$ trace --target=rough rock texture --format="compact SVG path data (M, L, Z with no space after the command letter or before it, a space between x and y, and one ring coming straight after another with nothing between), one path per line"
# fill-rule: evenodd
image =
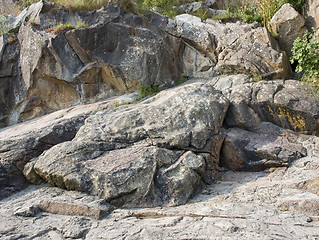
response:
M120 107L88 118L85 125L78 132L73 141L63 143L52 148L36 159L32 166L35 173L50 183L63 188L85 192L99 196L117 205L132 206L147 206L184 204L202 185L204 181L209 183L214 181L222 139L220 129L228 107L228 101L209 84L194 83L158 93L160 94L137 105Z
M201 72L206 72L210 70L212 76L216 71L222 74L232 74L243 73L263 76L261 77L270 79L283 78L288 78L290 75L290 69L288 59L284 52L281 52L276 42L266 29L258 26L258 24L230 23L223 23L208 19L206 23L202 22L200 18L190 15L184 14L176 17L175 20L169 20L167 25L164 25L164 29L171 34L182 39L186 44L186 48L184 52L184 62L192 66L187 69L191 72L187 75L191 75L192 71L194 76Z
M183 66L179 60L180 41L166 34L140 17L125 13L118 7L111 6L100 11L87 13L81 12L77 13L71 12L57 4L40 1L27 8L16 18L15 25L20 26L17 41L10 45L7 39L3 39L0 43L2 61L0 73L1 82L6 85L4 94L0 93L0 97L13 99L0 105L5 110L1 117L2 125L11 124L38 116L77 104L91 102L134 91L141 85L168 85L174 80L178 80L183 73ZM76 26L81 21L88 23L87 27L66 32L54 33L53 29L60 23L70 23ZM30 23L28 19L35 21ZM9 38L5 36L1 38Z
M216 10L209 7L214 5L216 1L209 1L209 0L205 2L195 2L187 3L173 8L180 13L192 14L197 12L201 13L205 13L205 15L209 18L213 16L214 15L222 14L226 12L225 10Z
M21 238L30 239L51 239L80 238L89 240L102 239L156 239L265 239L316 239L319 235L319 225L318 206L314 204L319 201L319 196L302 188L304 182L308 182L318 178L319 164L319 138L304 136L303 144L309 155L294 162L292 166L273 169L263 172L239 172L227 171L222 174L221 180L209 186L199 195L186 204L178 207L145 208L133 209L116 209L106 218L99 220L81 216L60 215L56 214L39 212L33 217L25 217L17 216L13 213L27 207L34 206L44 199L49 199L74 203L74 199L78 199L80 205L89 205L91 200L86 200L73 192L47 187L30 187L22 192L0 202L0 237L5 240ZM66 195L74 196L65 198ZM299 206L308 206L303 208Z
M288 57L292 56L291 48L292 48L294 40L298 37L302 37L306 30L305 25L305 21L301 15L288 3L283 5L279 11L273 16L270 22L273 31L275 35L276 33L276 38L281 49L285 51Z
M270 123L261 123L259 127L255 129L252 132L235 128L230 129L227 133L223 145L221 155L220 164L231 170L238 171L242 170L255 171L260 171L272 167L289 166L293 161L306 156L307 152L300 141L298 143L298 134L280 128Z
M319 28L319 5L318 1L314 0L306 0L305 3L304 15L306 23L306 25L309 31L313 27L317 29Z
M240 127L248 130L258 126L261 121L271 122L283 128L290 129L296 132L317 135L319 134L319 100L305 89L300 81L292 80L261 81L255 82L250 78L244 75L239 75L235 76L223 76L214 78L209 81L214 87L222 92L230 101L230 108L227 114L226 121L227 126L232 127Z
M133 101L132 96L124 97L115 99L111 101L97 103L89 105L80 106L58 111L38 119L33 120L25 123L6 128L0 130L0 198L5 197L13 192L23 189L27 185L27 182L21 173L26 163L28 163L31 159L40 155L44 151L59 143L71 140L75 135L79 128L84 124L84 120L90 115L109 107L114 107L115 103L119 104L124 102Z
M72 12L57 4L39 1L26 9L18 16L10 20L10 31L18 31L18 39L4 35L0 41L0 83L4 85L0 94L0 127L27 120L47 113L78 104L96 101L135 90L141 85L158 85L165 89L183 77L211 77L218 74L241 73L256 75L271 79L289 77L290 69L288 61L284 53L280 52L278 45L265 29L253 24L233 23L226 24L211 20L204 24L199 18L186 14L178 16L173 20L154 13L149 15L147 20L135 15L124 13L122 9L111 5L98 11L90 12ZM88 23L87 27L58 32L54 28L59 24L68 22L75 26L80 22Z
M0 128L6 126L8 122L9 116L12 108L19 102L26 97L25 95L26 89L23 83L21 75L21 71L18 65L19 61L19 53L20 55L19 47L19 43L16 41L10 42L10 38L7 34L0 36Z
M19 12L18 5L17 7L14 3L16 2L13 0L1 0L0 5L0 14L14 14L14 15L18 13Z

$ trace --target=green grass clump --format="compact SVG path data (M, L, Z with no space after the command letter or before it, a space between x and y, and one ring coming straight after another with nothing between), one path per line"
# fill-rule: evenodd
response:
M8 20L4 17L2 16L0 20L0 36L8 32L9 26Z
M82 21L78 22L77 23L76 28L79 29L79 28L83 28L88 27L88 24Z
M75 29L74 25L70 24L71 23L67 23L63 24L61 23L54 28L54 32L59 33L57 32L62 32L70 30Z

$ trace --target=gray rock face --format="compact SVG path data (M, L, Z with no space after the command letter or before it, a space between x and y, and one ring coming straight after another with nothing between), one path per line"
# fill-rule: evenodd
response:
M218 77L211 80L217 90L221 90L226 97L230 100L231 104L226 119L226 124L230 127L238 127L246 129L251 129L258 126L261 121L271 122L283 128L290 129L296 132L318 135L319 123L319 102L316 97L308 93L300 81L292 80L286 80L266 81L254 82L246 76L242 75L227 77Z
M6 34L0 36L0 99L0 127L3 127L7 125L10 117L11 109L23 99L26 97L26 91L19 66L19 53L20 55L19 47L19 43L10 37Z
M306 148L304 148L301 142L298 142L298 135L294 132L285 130L269 123L261 123L259 127L252 132L240 129L233 128L228 131L223 145L221 157L221 164L229 169L236 171L242 170L255 171L260 171L272 167L289 166L293 161L306 156L307 154Z
M0 76L6 84L4 93L0 93L1 98L11 98L15 101L4 101L13 103L9 106L0 103L0 108L5 108L1 117L3 126L12 124L80 103L88 103L136 90L141 85L168 85L174 80L179 79L183 72L183 67L179 60L180 42L139 17L134 15L126 14L119 8L110 7L98 12L82 13L71 13L66 9L55 3L49 3L40 1L26 9L16 18L16 25L20 26L17 43L11 46L5 37L0 41L1 47L2 67L0 71ZM69 31L55 32L54 28L60 23L70 23L75 26L82 21L87 23L89 27L80 28Z
M273 16L270 23L273 31L277 36L278 43L281 49L285 51L288 57L292 56L291 48L292 48L294 40L298 37L302 37L306 30L305 25L305 21L301 15L288 3L283 5L279 11Z
M185 203L200 187L204 181L208 183L214 181L222 140L220 129L228 107L228 101L209 84L194 83L158 93L158 95L137 105L125 106L99 114L87 119L85 124L78 132L73 141L63 143L52 148L36 159L33 168L35 173L50 183L63 188L86 192L103 198L116 205L131 206L143 206L176 205Z
M40 155L44 151L59 143L71 140L75 135L79 128L84 124L84 120L90 115L97 111L102 110L114 105L114 101L121 102L120 98L113 101L99 103L61 110L38 119L36 119L26 123L2 129L0 132L0 197L1 199L9 195L26 187L28 184L26 180L21 173L26 163L28 163L31 159ZM39 184L42 179L34 178L39 180ZM27 174L32 175L32 172Z
M319 5L318 1L314 0L307 0L305 1L304 16L306 21L306 25L309 31L313 27L317 29L319 28Z
M176 17L176 20L170 20L165 28L166 31L175 36L182 39L186 44L194 53L190 55L191 58L185 56L184 63L195 62L192 64L199 67L199 73L212 69L212 74L216 71L222 74L232 74L243 73L255 75L259 75L266 79L287 78L290 76L290 69L288 60L286 54L280 51L278 45L273 37L269 34L265 28L258 27L256 24L230 23L223 24L217 21L207 19L207 23L202 22L200 18L190 15L184 14ZM205 63L196 55L202 55L207 59ZM193 76L197 75L197 71L194 71Z

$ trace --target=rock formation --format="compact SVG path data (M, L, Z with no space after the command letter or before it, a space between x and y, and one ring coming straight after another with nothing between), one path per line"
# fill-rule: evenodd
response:
M95 13L73 13L57 4L41 1L32 5L15 18L9 24L13 32L18 30L17 39L3 34L0 44L1 62L0 76L3 80L3 93L0 92L1 126L9 125L77 104L96 101L136 90L141 85L159 85L165 88L183 77L212 77L219 73L226 74L246 73L273 79L290 77L290 68L286 55L280 51L276 42L265 29L254 24L230 23L225 24L214 21L202 22L199 18L188 15L181 15L174 20L152 13L149 17L149 21L131 14L126 14L118 7L111 6ZM80 22L86 23L87 27L61 31L54 30L57 25L69 23L75 27Z
M285 51L288 57L292 57L291 49L293 45L294 40L298 37L302 37L306 30L305 25L305 21L301 15L288 3L283 5L279 11L273 16L270 23L272 28L273 33L277 36L277 38L280 48Z
M0 178L0 239L203 239L314 239L319 236L319 193L318 189L319 153L319 100L299 81L289 79L291 71L287 56L267 30L257 25L237 22L202 21L196 17L184 14L173 19L151 12L145 18L124 12L120 7L109 6L94 12L73 12L57 4L40 1L21 12L19 16L8 18L9 33L0 36L0 128ZM161 91L146 97L135 90L157 85ZM60 24L68 23L68 29L55 28ZM277 29L281 36L283 23ZM83 27L74 27L81 22ZM190 80L181 81L184 76Z

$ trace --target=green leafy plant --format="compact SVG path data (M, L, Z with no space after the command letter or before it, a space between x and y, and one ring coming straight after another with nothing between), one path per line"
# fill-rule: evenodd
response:
M296 70L297 73L303 72L302 80L312 84L319 89L319 34L314 34L307 31L302 38L298 38L294 41L292 51L292 56L290 60L292 64L296 62L297 63Z

